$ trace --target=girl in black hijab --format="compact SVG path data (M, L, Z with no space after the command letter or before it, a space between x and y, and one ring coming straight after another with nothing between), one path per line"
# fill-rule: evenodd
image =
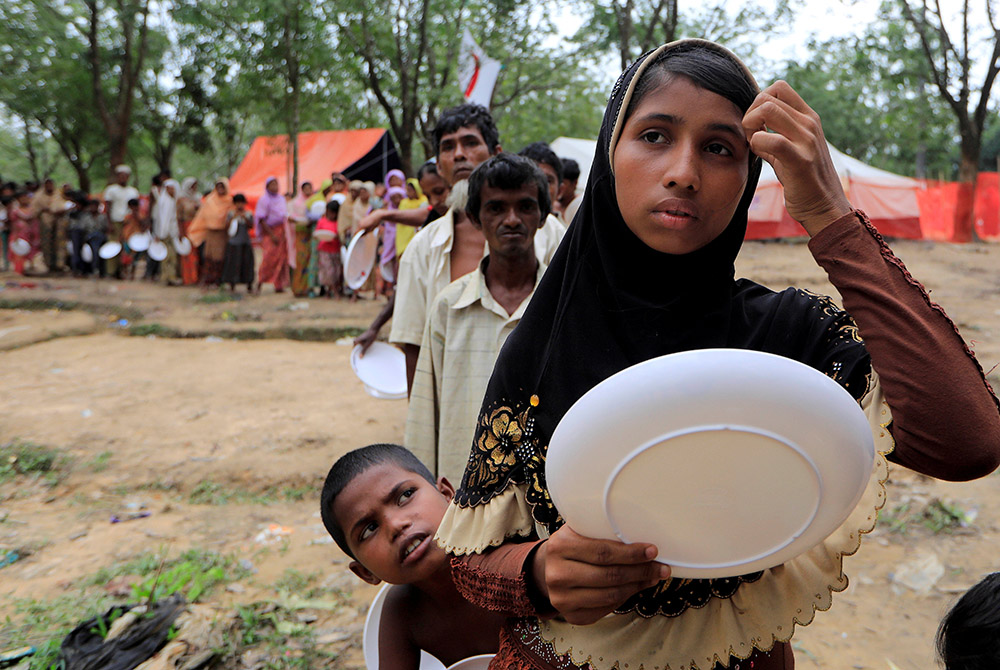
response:
M574 667L690 670L717 667L792 668L790 639L796 624L805 625L847 585L841 557L855 553L883 503L888 458L930 476L959 480L988 475L1000 461L1000 407L978 363L949 319L905 269L861 211L852 210L833 167L818 117L785 82L779 82L761 92L743 64L723 47L700 40L682 40L644 55L621 76L609 101L583 203L519 324L502 350L487 391L463 482L440 528L437 539L455 556L452 573L463 595L482 606L509 614L494 668ZM573 403L596 384L626 367L663 354L710 347L753 349L789 357L826 373L851 393L869 417L878 453L868 488L850 518L825 543L781 566L741 577L706 580L669 580L670 569L655 562L656 547L582 537L566 526L547 493L544 456L555 426ZM734 262L743 240L762 157L770 162L784 187L787 211L813 236L808 247L842 296L847 313L827 299L792 287L778 293L734 275Z

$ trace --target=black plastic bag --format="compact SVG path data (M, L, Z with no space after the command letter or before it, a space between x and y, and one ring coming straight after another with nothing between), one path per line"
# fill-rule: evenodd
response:
M78 626L63 639L60 651L60 665L67 670L131 670L150 658L165 645L172 624L184 610L187 603L181 594L177 593L168 598L154 603L147 612L125 630L121 635L107 642L100 633L104 623L138 606L138 604L122 605L110 608L99 622L97 617L88 620ZM120 611L119 615L115 616L115 610Z

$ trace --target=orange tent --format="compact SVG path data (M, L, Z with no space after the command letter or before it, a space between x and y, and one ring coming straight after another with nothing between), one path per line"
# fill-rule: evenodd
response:
M299 182L311 181L316 188L334 172L342 172L350 179L381 181L388 170L402 167L392 139L384 128L370 129L302 132L298 135L299 151ZM287 192L292 175L292 151L287 135L257 137L230 180L231 192L244 194L251 203L255 203L264 190L268 178L277 176L282 192Z

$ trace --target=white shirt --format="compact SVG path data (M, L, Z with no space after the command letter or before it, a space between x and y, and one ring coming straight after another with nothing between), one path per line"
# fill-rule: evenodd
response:
M407 247L399 262L394 312L389 337L390 343L421 345L428 308L438 294L451 283L450 255L454 239L454 223L453 212L450 208L446 214L417 232ZM536 256L543 265L547 265L567 229L551 214L536 235L534 240ZM489 251L484 243L484 258Z
M447 286L432 303L423 337L412 389L405 428L404 444L438 476L447 476L453 483L461 480L469 455L484 395L500 350L526 309L531 296L524 299L510 316L488 290L482 269L485 259L478 268ZM546 267L539 261L535 282L536 287Z
M139 199L140 195L138 190L132 186L124 186L117 184L112 184L107 186L103 194L103 199L108 205L108 215L111 222L116 223L123 221L128 212L128 201L134 199Z

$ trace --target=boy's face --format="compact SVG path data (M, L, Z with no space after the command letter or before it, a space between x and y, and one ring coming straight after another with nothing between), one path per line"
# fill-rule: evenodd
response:
M428 171L419 181L422 191L428 198L429 203L432 209L442 215L447 211L448 207L446 203L450 189L443 179L435 172Z
M514 189L500 189L484 183L480 191L482 203L479 210L478 224L486 239L491 256L515 257L534 254L533 240L541 222L541 214L538 198L538 185L533 181L529 181Z
M448 556L433 539L454 491L453 487L442 477L436 485L394 463L375 464L353 479L335 499L332 511L337 522L343 530L348 546L356 558L350 565L351 570L368 583L412 584L427 579L448 566Z

